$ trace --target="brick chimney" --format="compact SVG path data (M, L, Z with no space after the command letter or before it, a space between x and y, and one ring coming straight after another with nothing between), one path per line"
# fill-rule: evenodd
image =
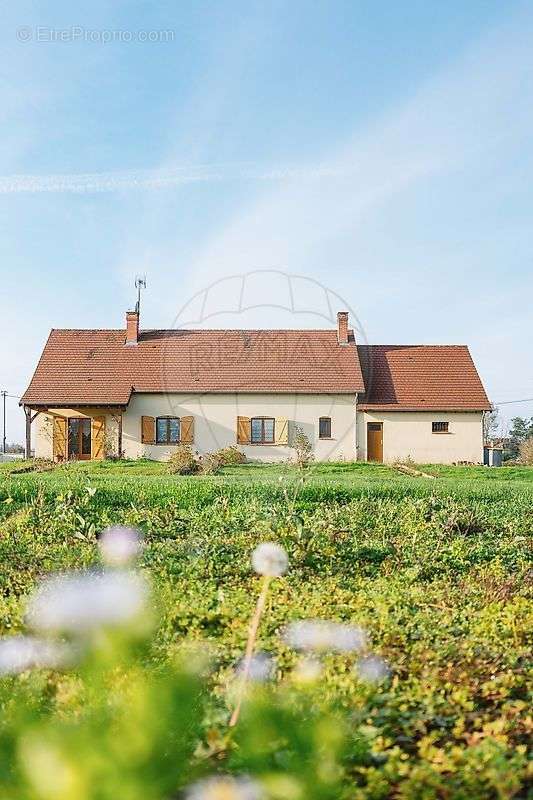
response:
M337 331L338 341L340 345L348 345L348 312L344 311L339 311L337 314Z
M137 311L126 311L126 345L137 345L139 336L139 312Z

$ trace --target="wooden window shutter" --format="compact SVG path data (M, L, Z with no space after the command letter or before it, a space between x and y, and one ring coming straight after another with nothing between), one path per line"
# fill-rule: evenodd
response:
M53 460L60 461L66 460L67 456L67 419L63 417L53 416Z
M150 416L141 416L141 442L147 444L153 444L155 441L155 418Z
M237 418L237 444L250 444L250 429L251 427L250 418L239 416Z
M105 459L105 416L97 416L92 418L92 432L91 449L92 459Z
M181 430L180 441L185 444L192 444L194 440L194 416L185 416L181 418Z
M275 421L275 443L279 445L288 445L288 419L283 417L278 417Z

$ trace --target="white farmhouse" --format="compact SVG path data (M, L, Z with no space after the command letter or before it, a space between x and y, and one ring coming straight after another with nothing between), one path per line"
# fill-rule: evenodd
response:
M379 461L389 462L408 458L421 463L483 462L482 418L490 405L467 346L388 345L363 345L356 342L345 312L338 312L337 330L139 330L139 312L127 312L125 330L52 330L33 377L21 401L26 413L28 452L33 430L36 456L58 460L102 458L120 454L127 458L167 459L179 444L189 444L201 454L234 444L251 460L274 462L292 457L291 442L298 427L310 438L316 460Z

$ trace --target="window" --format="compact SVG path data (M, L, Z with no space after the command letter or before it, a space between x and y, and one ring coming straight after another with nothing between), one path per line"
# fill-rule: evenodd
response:
M88 418L68 418L68 455L69 459L90 459L91 455L91 420Z
M319 417L319 439L331 439L331 417Z
M156 444L176 444L180 442L180 419L172 417L158 417L156 420Z
M275 418L257 417L251 419L251 444L272 444L275 440Z
M432 424L432 433L449 433L449 422L441 421L433 421Z

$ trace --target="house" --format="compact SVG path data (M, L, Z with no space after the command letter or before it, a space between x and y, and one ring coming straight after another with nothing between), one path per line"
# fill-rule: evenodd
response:
M310 438L316 460L396 461L409 458L422 463L483 462L483 413L491 408L467 346L369 345L356 343L346 312L338 312L336 330L140 330L138 310L126 313L126 329L102 330L52 330L32 379L21 401L26 414L26 446L29 453L34 435L36 456L59 460L100 458L121 453L126 457L165 460L181 442L202 453L237 444L250 460L279 461L292 457L291 442L297 426Z

